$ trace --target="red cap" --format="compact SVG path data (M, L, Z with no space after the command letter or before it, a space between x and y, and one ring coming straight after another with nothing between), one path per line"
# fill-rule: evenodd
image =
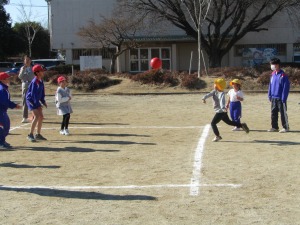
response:
M60 76L59 78L58 76L57 82L59 83L63 81L66 81L66 78L64 76Z
M37 64L35 65L34 65L32 69L34 73L35 72L44 71L46 70L44 67L44 66Z
M10 77L7 73L3 72L1 72L0 75L0 80L4 80Z

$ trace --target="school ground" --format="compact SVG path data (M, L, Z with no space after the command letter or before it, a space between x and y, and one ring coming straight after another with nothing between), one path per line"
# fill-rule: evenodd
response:
M270 128L270 104L265 93L259 94L246 94L246 99L243 105L243 122L247 122L251 131L248 135L244 131L232 132L232 128L221 122L219 127L223 140L217 143L211 141L214 136L209 124L214 114L210 98L205 105L201 101L202 94L160 95L75 95L72 100L74 114L71 115L70 136L59 135L61 117L57 116L53 96L47 96L48 108L44 110L45 116L42 133L49 140L30 143L26 139L31 124L21 124L21 111L10 110L11 128L7 141L15 147L11 151L0 151L0 224L84 224L125 225L156 224L163 225L218 224L293 225L300 224L300 180L299 176L300 160L300 104L300 94L291 94L288 103L288 113L291 133L269 133L265 131ZM20 101L19 96L12 100Z

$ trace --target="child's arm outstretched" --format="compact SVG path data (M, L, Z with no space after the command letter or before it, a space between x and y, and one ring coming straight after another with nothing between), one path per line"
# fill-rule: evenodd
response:
M211 91L211 92L207 94L202 97L202 102L205 103L206 103L206 99L214 95L215 94L215 90Z

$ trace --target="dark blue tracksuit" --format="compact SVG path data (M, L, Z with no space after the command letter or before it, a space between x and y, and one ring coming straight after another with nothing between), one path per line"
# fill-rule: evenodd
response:
M31 82L28 87L27 93L26 96L26 102L30 111L37 109L40 107L41 107L41 103L44 104L45 104L45 92L44 83L41 79L40 81L35 75L35 77Z
M16 107L17 106L14 102L10 101L10 94L8 90L8 86L0 82L0 145L3 145L5 142L6 136L8 135L10 127L10 120L7 113L7 109L10 108L12 109Z
M278 113L280 112L281 116L281 120L283 128L288 129L289 129L288 119L286 109L287 111L287 100L289 93L290 87L290 83L287 75L281 70L279 71L274 71L271 76L270 81L268 93L268 97L271 102L271 122L272 128L279 129L278 122Z

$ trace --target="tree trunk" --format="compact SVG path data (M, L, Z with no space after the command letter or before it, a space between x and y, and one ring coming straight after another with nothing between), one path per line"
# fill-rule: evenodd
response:
M221 62L223 57L223 53L222 55L219 51L210 51L209 55L208 53L209 57L209 66L210 68L214 68L221 67Z
M115 56L112 56L111 61L109 73L111 74L115 73L115 67L117 56L113 55Z

